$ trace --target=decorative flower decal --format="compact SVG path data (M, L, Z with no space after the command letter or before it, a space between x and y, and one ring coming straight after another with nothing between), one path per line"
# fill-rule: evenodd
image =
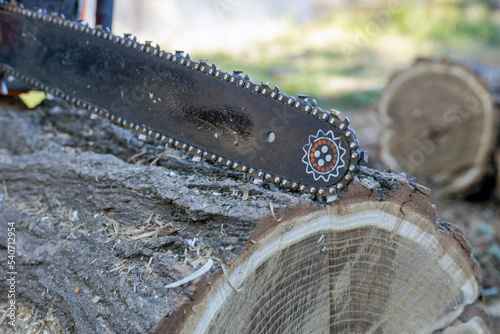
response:
M332 131L328 131L326 134L321 130L319 130L316 136L309 136L309 143L303 146L304 154L302 160L306 165L306 174L312 174L315 181L322 179L327 183L331 177L339 177L339 170L345 166L344 157L346 153L346 150L338 144L338 138L335 137Z

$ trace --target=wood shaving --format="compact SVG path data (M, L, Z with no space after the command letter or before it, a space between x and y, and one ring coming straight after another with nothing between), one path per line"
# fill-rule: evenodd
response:
M279 222L283 219L282 218L278 219L277 218L275 214L274 207L273 203L272 202L268 200L268 201L270 208L271 214L274 220L278 222Z
M129 163L133 160L147 153L146 150L144 150L140 152L136 154L135 154L129 158L128 158L126 162Z
M212 267L215 261L211 258L209 258L205 264L198 270L196 271L192 274L186 277L185 278L170 284L164 287L168 289L177 287L187 283L199 277L200 277L209 271Z

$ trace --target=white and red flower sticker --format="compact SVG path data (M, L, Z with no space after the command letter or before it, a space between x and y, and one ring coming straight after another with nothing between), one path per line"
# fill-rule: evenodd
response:
M330 178L339 176L339 172L345 165L344 157L346 153L345 149L339 145L339 139L335 137L332 131L325 132L321 130L319 130L316 136L312 135L309 136L309 143L303 146L304 155L302 160L306 165L306 173L311 174L316 182L320 179L326 182L329 182Z

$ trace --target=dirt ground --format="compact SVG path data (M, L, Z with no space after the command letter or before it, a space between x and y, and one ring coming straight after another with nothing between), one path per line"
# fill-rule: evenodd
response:
M473 254L481 266L483 277L483 290L481 303L492 317L494 333L500 333L500 232L500 205L498 199L491 198L487 199L474 200L459 198L445 198L435 199L436 206L442 219L453 223L462 229L473 248Z
M452 198L433 198L441 219L455 224L462 229L473 248L473 253L481 266L483 274L483 292L481 303L492 316L492 326L496 332L500 331L500 203L496 195L500 191L492 189L486 192L478 190L474 196L459 196ZM130 131L117 128L111 131L105 129L115 126L95 120L91 120L84 112L72 110L67 111L58 106L58 102L49 102L44 106L30 111L25 109L18 103L14 104L24 116L44 121L40 124L45 135L82 152L110 153L131 164L152 163L158 156L156 143L141 144ZM375 109L372 107L359 111L350 112L351 123L356 130L363 149L369 149L371 157L371 165L383 169L384 167L377 158L377 139L382 129ZM63 333L62 327L51 312L45 313L28 306L21 306L19 319L23 323L21 333L42 333L44 329L48 333ZM168 165L182 164L182 157L163 155L159 164ZM113 228L111 224L108 229L96 237L107 239L113 236ZM5 153L7 145L11 151L16 144L3 137L5 147L0 147ZM0 327L0 333L14 333L3 323ZM6 304L0 304L0 312L4 313ZM202 167L200 173L208 171L207 167ZM5 322L5 319L0 318L0 322ZM117 143L119 147L111 147Z

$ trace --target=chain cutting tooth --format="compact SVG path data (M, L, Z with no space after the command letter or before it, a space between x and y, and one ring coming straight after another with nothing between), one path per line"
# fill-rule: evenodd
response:
M366 151L361 151L359 157L359 163L361 163L361 164L366 166L368 163L368 152Z
M273 90L270 86L270 83L268 82L261 82L261 86L260 93L270 98L275 99L277 98L279 92L279 88L277 85Z
M234 74L230 77L229 82L233 83L240 86L244 85L244 81L242 75L243 71L238 70L234 70L233 73Z
M309 96L307 95L300 94L298 95L298 99L295 103L294 106L295 108L308 113L311 112L311 106L309 102L308 101Z
M335 117L339 118L341 113L341 112L335 109L330 109L330 114L334 116Z
M151 41L145 41L145 49L144 51L148 53L152 52L151 51L154 47L152 45L153 42Z
M308 100L309 96L307 95L302 94L298 94L298 98L299 102L304 103L308 103Z
M200 59L199 66L199 71L207 74L212 75L216 72L216 67L215 63L213 63L210 65L208 64L208 60L204 59Z
M179 58L182 58L183 56L184 51L180 50L175 50L173 56L168 60L174 61L172 62L177 62Z

